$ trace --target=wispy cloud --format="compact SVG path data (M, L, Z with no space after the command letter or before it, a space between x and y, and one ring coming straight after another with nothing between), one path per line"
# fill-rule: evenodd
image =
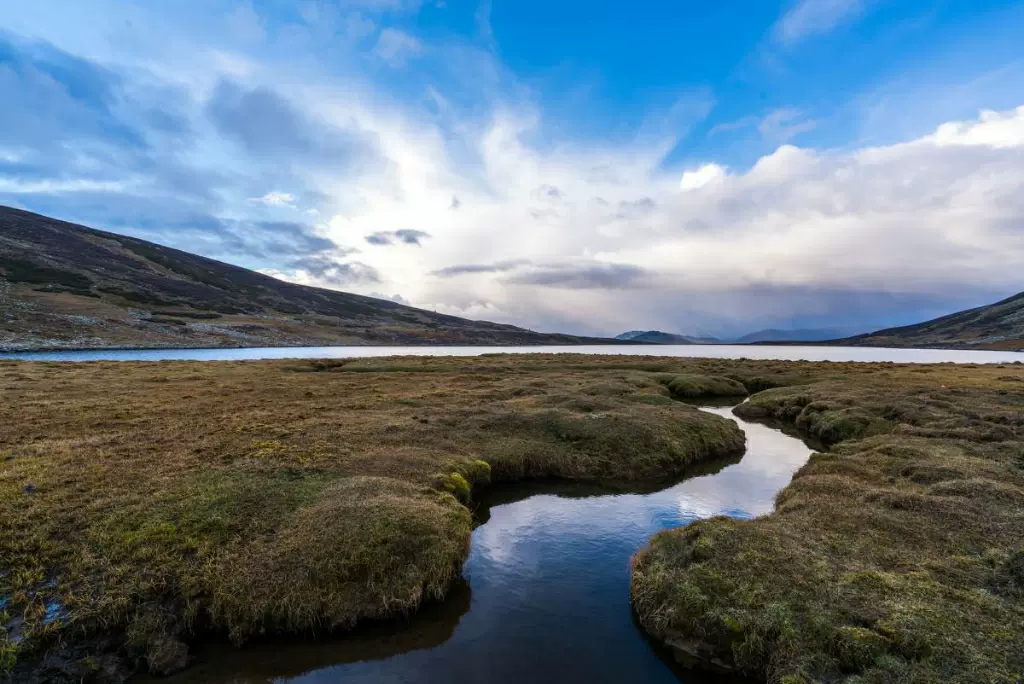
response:
M483 264L470 264L449 266L432 272L431 274L439 277L446 278L474 274L484 274L503 273L515 270L531 263L529 260L523 259Z
M861 16L867 8L870 0L799 0L776 22L772 29L772 36L775 41L784 45L792 45L814 36L826 34L843 24Z
M814 130L818 125L816 121L807 117L802 111L792 108L781 108L771 112L758 122L757 129L766 140L776 144L788 142L802 134Z
M423 43L416 37L399 29L387 28L380 33L374 49L374 54L391 67L396 68L402 67L410 60L422 54L424 47Z
M756 126L760 121L759 117L753 115L749 115L736 120L717 124L711 127L707 133L707 137L711 138L717 135L733 132Z
M424 231L408 229L402 229L394 231L379 231L364 237L365 241L371 245L380 246L392 245L397 243L401 244L410 245L421 246L423 240L431 237L431 234Z
M259 204L272 207L282 207L295 208L296 197L292 194L284 192L280 192L272 191L260 197L253 198L249 198L248 202L252 204Z

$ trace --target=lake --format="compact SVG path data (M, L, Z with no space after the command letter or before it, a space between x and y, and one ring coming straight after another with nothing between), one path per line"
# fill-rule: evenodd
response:
M358 629L348 635L318 640L271 641L238 650L225 645L195 649L198 663L182 674L162 681L168 684L294 682L308 684L332 682L436 682L477 681L497 684L529 682L726 682L679 669L667 655L648 642L632 616L629 592L629 560L655 533L715 515L749 518L771 512L775 494L789 483L793 473L807 461L812 449L800 439L765 425L748 422L733 416L729 407L703 409L738 422L748 437L744 456L702 465L700 473L651 493L606 494L579 485L528 483L495 487L476 512L478 522L461 582L443 603L432 605L408 620Z
M147 361L187 360L218 361L307 358L351 358L405 355L414 356L475 356L489 354L567 353L738 359L770 359L802 361L927 363L975 363L982 364L1024 362L1024 353L992 351L876 348L865 347L735 345L589 345L585 346L508 346L504 347L470 346L344 346L310 347L119 350L57 351L0 353L0 360L13 359L56 361L91 361L102 360Z

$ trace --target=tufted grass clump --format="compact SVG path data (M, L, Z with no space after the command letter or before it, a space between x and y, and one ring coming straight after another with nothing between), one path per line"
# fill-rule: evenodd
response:
M728 397L745 397L748 393L746 387L736 379L715 375L689 374L681 374L679 375L664 375L662 380L673 397L684 399L694 399Z
M633 602L647 632L700 662L722 664L763 680L782 682L1019 682L1024 674L1024 584L1020 581L1024 520L1024 395L1004 393L994 369L947 367L905 369L892 367L858 377L826 377L804 384L764 391L734 410L745 416L778 418L810 431L834 447L812 457L776 499L776 513L750 521L715 518L657 535L632 561Z
M658 480L723 452L742 448L742 435L731 422L678 403L648 407L635 399L666 392L641 363L634 367L555 357L498 357L471 359L384 359L308 362L195 363L183 362L73 364L0 362L4 401L0 406L0 599L0 664L18 680L35 671L50 648L76 654L67 661L102 663L121 656L158 675L187 665L191 641L218 634L242 642L260 634L345 629L360 621L413 612L423 601L443 596L467 555L472 520L467 505L476 490L493 480L549 475L573 479ZM75 681L86 674L66 670L47 672L48 679Z

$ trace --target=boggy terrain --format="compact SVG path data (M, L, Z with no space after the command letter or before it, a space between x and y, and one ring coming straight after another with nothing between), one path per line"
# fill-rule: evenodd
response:
M813 460L780 496L778 513L749 522L716 519L658 536L634 563L633 596L642 625L656 638L700 659L778 681L909 681L1016 681L1024 648L1022 544L1024 533L1024 374L1020 365L973 367L533 355L256 362L62 363L0 362L0 607L0 668L16 681L115 681L134 670L168 672L188 664L188 643L219 633L241 642L258 635L330 629L413 610L424 600L442 597L459 575L473 523L466 503L487 481L543 477L647 484L684 474L691 465L741 451L744 437L735 424L676 400L754 394L742 412L793 422L836 447Z
M625 364L570 356L538 358L405 359L228 363L0 363L3 400L0 412L0 634L2 662L15 681L115 680L136 669L167 673L188 663L188 642L215 632L241 642L263 633L320 631L414 610L423 600L443 597L467 556L472 522L466 503L476 487L489 481L552 476L583 481L652 482L683 473L689 465L742 452L745 437L734 423L675 402L670 395L708 378L672 372L678 362ZM720 379L719 384L735 392L737 384Z
M895 367L857 368L844 377L825 377L759 393L735 411L746 418L774 417L809 431L833 448L812 458L777 497L775 513L749 522L718 517L657 535L633 560L632 596L642 624L654 637L674 648L680 659L705 667L746 672L762 680L792 684L807 682L1021 682L1024 677L1024 375L1018 366L984 368L944 365L918 368Z

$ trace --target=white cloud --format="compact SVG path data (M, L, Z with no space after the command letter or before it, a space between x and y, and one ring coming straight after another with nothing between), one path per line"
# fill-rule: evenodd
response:
M338 189L339 196L359 196L358 207L329 222L326 235L340 244L358 247L364 235L410 225L433 234L420 250L369 250L364 261L378 270L387 291L399 291L413 304L463 316L503 320L543 328L612 331L637 325L682 330L825 313L867 296L866 310L883 300L895 308L908 299L1002 291L1024 271L1024 195L1024 162L1015 132L1024 124L1024 108L940 127L935 133L897 145L831 153L784 144L744 172L711 162L675 177L661 168L661 145L609 147L559 145L536 150L527 143L539 121L534 114L499 113L483 126L466 128L459 144L473 149L478 161L469 169L450 158L446 140L430 126L377 120L374 129L393 164L384 174L366 174ZM535 264L521 277L486 266L511 262ZM438 277L435 272L461 266L459 278ZM450 211L453 195L460 198L460 211Z
M934 144L941 146L952 145L977 146L987 146L995 148L1003 148L1024 147L1024 105L1008 112L983 111L978 121L952 122L942 124L931 138Z
M758 130L765 139L775 143L784 143L789 141L801 134L813 130L817 125L816 121L806 118L802 111L792 108L781 108L771 112L759 121L757 126Z
M866 8L867 0L799 0L776 22L772 30L773 38L778 42L789 45L797 43L807 38L827 33L843 23L859 16Z
M185 51L150 75L185 90L179 115L196 139L173 146L158 161L171 163L168 184L155 186L148 167L88 167L79 182L70 170L47 180L7 177L0 191L25 196L89 191L129 196L122 215L154 218L171 202L188 216L239 219L264 212L257 205L292 208L312 197L320 212L314 234L338 244L337 262L295 263L270 252L257 257L269 272L301 282L362 292L399 292L413 304L459 315L558 330L612 332L643 327L685 332L712 331L741 322L746 329L776 326L800 316L844 316L859 305L870 315L883 305L897 308L929 297L944 303L1012 288L1024 270L1024 108L982 114L898 144L842 151L819 150L795 144L814 123L794 108L720 127L718 132L755 125L777 148L746 169L707 154L693 169L666 168L665 159L714 103L710 93L689 94L612 143L549 125L529 88L521 84L487 50L431 43L432 67L454 71L432 75L412 101L356 74L305 67L222 44ZM290 154L263 161L210 128L205 103L224 77L280 115L280 101L303 115L298 142L322 153L324 140L353 135L373 152L309 165ZM378 56L396 66L425 50L416 37L386 28L377 39ZM368 248L364 236L401 230L423 231L433 236L416 249ZM837 26L810 12L808 1L794 6L787 35L811 35L810 26ZM259 142L280 132L280 116L251 129ZM344 3L378 19L395 3ZM131 82L135 67L122 65L119 75ZM359 263L343 261L359 248Z
M707 132L707 137L711 138L717 135L738 131L752 126L756 126L761 120L755 116L746 116L734 121L727 122L715 125Z
M5 193L31 195L75 193L93 193L97 192L118 193L124 193L136 187L137 183L122 181L102 181L87 179L74 179L58 180L50 179L35 181L24 181L7 178L0 178L0 193Z
M699 189L709 184L724 179L727 174L727 169L717 164L711 163L700 166L694 170L684 172L680 182L680 189L686 191Z
M260 204L273 207L280 207L295 208L296 197L289 193L272 191L261 197L255 198L249 198L248 202L254 204Z
M423 52L423 45L419 39L401 30L386 27L380 34L373 51L377 56L391 67L398 68L405 65L409 60L418 56Z

